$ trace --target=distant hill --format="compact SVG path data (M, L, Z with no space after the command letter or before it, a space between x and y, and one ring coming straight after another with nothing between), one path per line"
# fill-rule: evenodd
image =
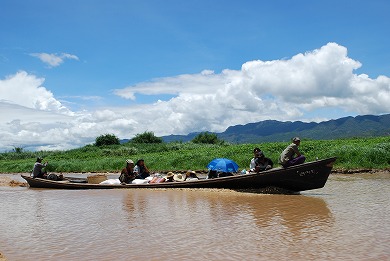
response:
M268 120L255 123L251 123L243 125L239 125L228 127L223 133L216 133L219 138L228 142L235 143L254 143L265 142L286 141L290 140L293 136L300 136L301 138L318 140L323 139L332 139L356 137L370 137L390 135L390 114L377 116L369 115L350 117L346 117L334 120L331 120L318 123L313 122L307 123L299 121L291 122L290 121L284 122L272 120ZM183 142L191 141L199 132L186 135L171 135L162 137L164 142L182 141Z

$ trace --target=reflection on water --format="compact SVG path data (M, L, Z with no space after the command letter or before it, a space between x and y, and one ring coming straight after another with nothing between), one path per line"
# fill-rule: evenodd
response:
M262 256L258 249L266 244L267 239L276 238L281 242L285 237L291 237L291 240L304 238L306 234L321 230L331 225L332 221L331 214L323 199L306 196L258 195L227 191L205 190L153 191L140 191L129 191L124 198L124 207L127 223L127 227L132 235L138 238L144 237L145 231L150 230L148 236L149 240L157 249L173 247L171 251L177 252L177 257L186 258L191 257L188 252L194 251L209 259L241 258L243 253L247 256ZM142 247L145 242L142 239L141 244L135 243L134 252L137 256L142 256ZM177 245L186 250L182 252L176 250ZM161 253L157 252L155 258L161 257ZM148 257L153 257L153 252L149 252ZM201 249L202 254L197 252ZM161 242L162 238L167 240ZM232 251L227 251L230 247Z
M390 177L366 178L357 175L353 177L340 175L332 177L323 189L305 192L300 195L269 195L220 190L196 190L182 189L150 190L137 189L131 190L104 190L74 191L0 187L1 206L0 225L0 251L10 260L139 260L143 259L150 260L197 260L201 259L216 260L316 260L389 259L390 232L388 219L390 207L388 197L384 196L384 190L388 193L390 186Z

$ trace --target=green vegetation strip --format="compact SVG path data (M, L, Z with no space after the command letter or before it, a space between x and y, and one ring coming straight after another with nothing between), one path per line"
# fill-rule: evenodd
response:
M143 158L151 171L184 170L205 170L208 163L215 158L228 158L237 162L241 169L248 169L250 160L253 155L253 147L259 147L263 150L266 156L271 158L278 167L278 156L289 143L279 142L252 144L202 144L190 142L186 143L157 143L153 144L133 143L129 142L121 145L97 146L91 144L81 148L64 151L39 151L35 152L25 151L19 151L0 153L0 173L22 173L31 171L37 156L43 157L45 161L50 161L47 170L51 172L119 172L125 165L125 159L137 160ZM307 157L307 161L332 157L338 157L334 169L385 169L390 167L390 136L385 137L341 139L333 140L308 140L302 139L300 150Z

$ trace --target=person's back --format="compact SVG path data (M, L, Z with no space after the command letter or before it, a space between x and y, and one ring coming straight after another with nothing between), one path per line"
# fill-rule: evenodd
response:
M47 173L43 171L43 167L44 168L47 166L48 162L44 162L46 163L42 164L42 158L38 157L34 165L32 173L32 177L35 178L44 178L44 174Z
M280 161L279 161L282 165L287 164L288 161L292 159L297 150L297 145L293 143L291 143L284 149L280 156Z

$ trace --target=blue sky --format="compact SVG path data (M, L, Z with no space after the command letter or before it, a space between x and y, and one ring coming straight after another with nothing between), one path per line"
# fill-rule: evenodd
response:
M65 149L82 146L92 142L101 134L112 133L121 138L131 138L138 133L153 131L156 135L183 134L198 131L223 132L228 126L270 119L285 121L319 121L361 114L389 114L390 82L390 38L388 34L390 1L247 1L156 1L28 0L2 0L0 22L0 150L10 150L16 146L28 149Z

